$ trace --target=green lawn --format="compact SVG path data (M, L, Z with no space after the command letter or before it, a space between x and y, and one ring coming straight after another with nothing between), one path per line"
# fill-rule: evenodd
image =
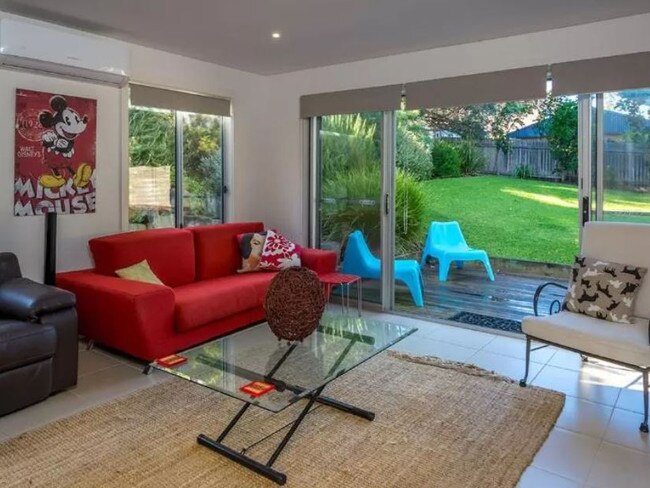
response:
M432 180L422 183L426 196L425 222L458 220L470 246L485 249L490 256L558 263L570 263L578 250L578 208L577 187L572 185L494 176L470 177ZM605 211L619 212L623 211L650 212L650 194L623 191L607 191ZM639 220L639 217L632 217L627 220ZM650 219L642 217L647 223ZM617 216L614 220L622 220Z

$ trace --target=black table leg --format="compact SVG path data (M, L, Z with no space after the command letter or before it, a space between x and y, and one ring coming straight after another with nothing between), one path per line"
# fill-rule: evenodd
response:
M357 416L358 416L370 421L374 420L375 416L375 413L340 401L329 397L323 396L319 396L314 400L317 402L351 414Z
M226 446L221 442L241 418L251 404L246 403L233 418L216 440L201 433L197 438L197 442L202 445L263 476L280 485L285 485L287 476L271 467L277 459L309 412L315 402L335 408L372 421L375 417L374 413L321 395L323 387L306 397L308 402L294 422L285 436L278 445L266 464L261 463L242 453L234 450Z
M286 484L286 475L276 470L226 446L210 438L201 433L197 438L198 443L224 456L280 485Z

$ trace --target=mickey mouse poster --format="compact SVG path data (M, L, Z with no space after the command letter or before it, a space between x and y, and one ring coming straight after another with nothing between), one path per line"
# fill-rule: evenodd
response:
M79 214L95 212L96 182L95 178L96 162L96 100L65 95L18 89L16 95L14 215L19 216L39 215L50 212L62 214Z

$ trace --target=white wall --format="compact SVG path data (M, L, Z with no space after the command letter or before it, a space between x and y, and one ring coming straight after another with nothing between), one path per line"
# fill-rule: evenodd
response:
M233 157L231 171L227 172L228 183L231 190L227 204L230 220L257 220L257 206L261 199L253 190L254 177L260 156L264 155L267 95L268 81L266 77L236 70L140 46L131 45L132 81L168 88L184 90L230 98L232 102L233 122Z
M650 14L567 28L381 58L277 75L269 78L269 110L273 121L266 129L272 131L263 170L257 176L257 194L266 196L256 203L259 217L271 225L280 228L302 242L307 241L307 166L302 158L305 142L299 118L299 97L305 94L399 83L567 61L650 50Z
M120 93L117 88L89 84L9 70L0 70L0 175L0 186L0 250L14 252L18 255L24 275L41 281L43 275L44 247L44 216L13 217L14 135L15 97L16 88L36 90L97 99L97 131L96 148L97 180L96 213L80 215L62 215L58 220L58 263L61 267L77 269L89 265L86 244L89 236L112 232L119 229L120 219L119 207L120 203Z
M124 224L128 208L128 186L126 177L128 173L126 116L128 108L127 90L0 68L0 175L0 243L0 251L11 251L18 255L25 275L36 280L42 280L44 253L44 220L43 216L13 217L13 197L15 88L22 88L67 94L97 99L97 209L95 214L62 216L59 220L57 266L59 271L89 267L91 263L87 248L87 239L100 235L119 232ZM232 98L234 142L232 164L234 171L230 172L231 197L228 202L232 219L256 219L255 202L260 202L251 185L255 183L248 175L254 174L259 152L254 143L264 139L257 136L262 122L258 117L264 110L266 79L260 76L135 45L128 45L132 60L132 80L152 85ZM16 17L0 12L0 17Z
M234 129L233 166L230 198L231 218L235 220L262 220L304 243L307 239L307 167L303 158L305 140L299 116L299 97L304 94L405 82L633 52L650 51L650 14L569 28L356 62L268 77L264 77L135 45L129 45L132 58L132 80L143 83L232 98ZM115 88L107 87L0 69L0 171L4 176L0 181L0 250L17 252L27 277L42 279L43 251L43 217L13 217L13 157L14 89L18 87L61 92L98 99L97 165L98 169L97 214L65 216L60 219L58 270L77 269L90 265L86 244L90 237L120 231L127 208L125 116L127 99Z

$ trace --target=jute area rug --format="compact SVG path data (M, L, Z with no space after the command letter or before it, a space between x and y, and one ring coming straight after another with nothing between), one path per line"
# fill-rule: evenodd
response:
M314 407L273 467L287 474L289 487L448 487L514 487L552 428L564 404L564 395L539 388L521 388L517 384L470 366L427 358L412 358L396 354L382 354L332 383L326 391L328 395L377 412L373 423L325 406ZM175 379L46 426L0 444L0 485L6 488L23 487L91 487L114 488L141 487L271 487L276 485L195 443L198 432L216 437L242 403L184 381ZM249 447L248 454L264 463L304 404L300 403L276 415L252 407L226 439L227 444L238 449Z

